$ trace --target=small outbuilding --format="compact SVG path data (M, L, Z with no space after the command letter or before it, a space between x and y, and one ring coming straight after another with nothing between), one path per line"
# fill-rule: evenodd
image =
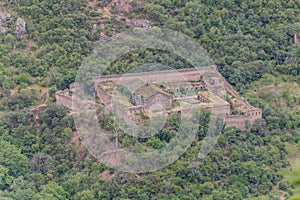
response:
M133 104L137 106L142 106L147 109L148 109L152 106L157 105L161 105L165 109L172 109L173 99L172 95L169 94L164 91L157 86L153 84L146 84L136 89L132 94L132 96Z

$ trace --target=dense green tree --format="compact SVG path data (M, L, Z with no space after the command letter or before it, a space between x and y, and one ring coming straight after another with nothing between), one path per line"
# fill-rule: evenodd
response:
M68 198L68 193L60 186L57 183L51 182L46 185L42 187L42 189L40 193L41 198L39 199L48 200L67 200Z
M8 142L1 140L0 141L0 147L1 145L0 154L0 165L9 170L7 174L14 177L23 176L27 176L29 171L29 162L27 157L22 154L21 153L20 149L19 149L13 145Z

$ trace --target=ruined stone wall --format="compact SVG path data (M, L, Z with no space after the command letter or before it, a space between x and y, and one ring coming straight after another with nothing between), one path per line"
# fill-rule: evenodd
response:
M133 101L134 105L144 105L144 100L141 96L134 93L133 96Z
M245 113L245 115L227 115L225 119L226 123L226 127L234 126L238 127L242 129L245 129L245 122L247 121L252 125L256 119L262 119L262 109L253 107L236 92L233 88L225 79L219 72L216 72L223 81L226 91L236 99L239 101L237 102L232 102L232 104L233 108L242 106L246 108Z
M230 105L226 104L228 105L223 105L210 107L208 108L212 113L221 115L225 116L223 115L229 115L230 113Z
M129 114L138 114L142 112L144 112L144 107L142 106L133 106L135 107L130 107L128 110Z
M126 108L125 108L116 102L113 103L110 103L105 106L104 108L104 112L107 114L112 114L120 120L124 120L124 123L125 121L127 125L130 125L135 126L135 122L136 118L134 119L131 117L142 112L144 112L144 107L142 106L134 106ZM139 121L138 119L137 121Z
M61 105L63 105L69 108L73 107L72 106L72 98L73 97L69 96L69 91L67 88L66 90L57 92L55 93L56 103L56 104Z
M201 103L210 103L211 101L211 100L205 97L200 93L197 95L197 100Z
M249 118L247 116L237 115L227 115L229 116L225 116L226 128L229 127L230 127L234 126L239 128L243 130L245 130L246 129L245 124L247 120L250 122Z
M198 83L192 83L191 85L191 83L176 85L168 85L168 89L172 91L173 92L179 92L181 88L185 89L186 90L207 90L207 85L202 81Z
M257 119L262 119L262 110L258 108L255 108L242 98L226 80L217 70L215 66L211 66L209 67L197 68L176 70L174 71L157 72L143 73L139 73L129 74L122 77L122 75L115 75L103 77L100 78L99 81L108 81L119 82L119 84L125 83L129 80L133 80L133 78L138 78L150 82L162 83L169 82L175 82L182 81L184 76L185 81L196 81L207 80L214 81L211 83L215 88L215 84L218 84L221 80L222 86L226 91L238 101L237 105L233 104L233 106L243 106L247 109L245 115L230 115L230 105L226 105L209 107L208 109L212 111L213 113L225 115L226 127L235 126L245 130L245 124L247 120L251 124ZM203 78L203 76L211 73L212 77L206 76L208 77ZM194 90L197 88L189 88ZM214 83L217 81L219 81L218 83Z
M115 83L122 84L120 85L125 84L135 79L140 79L144 81L144 82L161 83L171 82L190 81L199 81L203 79L203 74L207 73L208 72L213 72L216 68L212 66L210 67L190 68L184 69L172 70L160 71L148 72L130 73L122 75L111 75L99 77L98 81L100 82L111 81Z
M258 108L253 108L249 110L248 109L247 115L252 119L250 120L261 119L262 117L262 109Z
M112 104L114 105L110 104L109 107L110 105L110 109L105 109L106 111L107 112L115 114L114 116L116 116L122 120L123 120L129 125L135 126L135 122L131 119L130 114L134 114L135 110L133 107L130 113L130 109L126 109L124 108L120 105L116 103Z
M72 93L73 93L77 90L83 90L83 85L75 82L73 83L71 83L69 87L69 91Z
M236 126L237 127L243 130L247 129L246 128L246 123L248 120L250 127L256 121L254 120L260 119L262 118L261 113L261 112L259 114L259 110L261 111L261 109L254 109L257 111L251 113L251 115L229 115L225 116L226 127Z
M107 95L107 92L99 86L96 87L96 92L98 96L101 103L107 104L111 102L112 98L108 93Z
M222 80L225 90L232 96L239 101L237 103L242 105L235 105L233 102L233 107L238 106L243 106L247 109L245 115L229 115L228 112L225 117L226 127L236 126L237 127L244 130L246 127L245 125L248 120L250 127L254 122L255 120L263 118L262 117L262 111L260 108L256 108L252 106L237 93L234 89L219 72L218 72L215 67L215 71L214 73ZM218 111L218 108L214 107L213 110ZM229 112L230 114L230 109Z
M135 73L123 75L115 75L105 76L98 78L98 81L101 82L111 81L122 85L134 80L135 79L140 79L146 82L165 83L169 82L192 81L194 82L203 80L208 88L210 88L210 84L219 84L220 81L223 85L225 90L238 101L238 103L243 105L246 109L245 115L230 115L230 105L215 106L208 108L213 112L219 114L225 115L226 127L235 126L245 130L245 122L249 120L250 126L257 119L262 119L262 110L258 108L252 106L240 96L218 71L217 71L215 66L208 66L210 67L205 67L175 70L155 72L149 72ZM105 90L100 87L95 87L98 96L101 102L105 103L105 110L110 111L114 110L115 113L122 118L128 123L133 123L132 119L130 118L130 114L133 114L137 112L143 111L143 107L134 107L127 109L121 108L123 107L117 104L111 105L111 96L107 94ZM74 92L78 86L74 84L70 86L70 91L68 90L57 92L55 94L57 104L66 106L70 108L72 107L72 98L68 92ZM214 82L216 81L219 83L207 83L208 79L209 80ZM195 87L189 89L195 90L198 85L195 85ZM97 104L93 103L92 107L97 107ZM211 74L211 77L208 75ZM114 109L111 107L114 106Z
M72 94L71 90L67 89L60 91L55 93L56 103L56 104L65 106L71 109L72 108L73 100L71 95L69 94ZM100 105L94 102L90 101L91 102L82 103L78 103L79 98L74 100L77 101L76 106L82 106L79 108L75 108L78 109L85 109L94 110L99 108L100 106Z
M165 108L163 109L171 109L172 107L173 100L172 96L167 95L160 93L158 93L146 99L145 100L145 108L149 108L154 105L159 104L157 105L161 105Z
M221 79L222 79L224 86L225 90L232 96L236 99L238 100L239 105L234 105L234 104L233 102L233 107L237 106L240 107L238 106L243 106L248 109L251 109L255 107L252 106L245 100L241 97L240 96L234 89L226 80L219 72L216 72Z

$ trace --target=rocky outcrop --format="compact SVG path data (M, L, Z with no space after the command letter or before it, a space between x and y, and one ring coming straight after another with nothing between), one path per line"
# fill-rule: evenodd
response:
M9 13L5 12L0 12L0 21L1 19L0 23L4 23L11 19L11 15Z
M132 20L126 19L126 24L131 25L135 27L147 29L150 28L150 21L149 21L145 19L130 19Z
M115 1L111 4L115 7L115 11L116 10L118 14L124 15L124 12L128 12L130 10L131 6L130 4L132 0L117 0Z
M99 37L100 41L106 41L109 37L103 33L102 34L101 32Z
M17 18L15 25L15 30L14 32L16 37L22 37L26 32L26 22L21 18ZM9 30L9 28L4 25L7 21L11 20L12 18L11 14L10 14L6 12L0 12L0 33L4 33L4 34L8 32Z
M9 13L5 12L0 12L0 33L6 33L8 32L8 28L4 26L5 25L3 24L11 19L11 15Z
M26 23L22 18L18 18L15 25L15 35L18 37L22 37L26 32Z
M0 33L7 33L8 32L8 28L6 27L0 26Z
M103 24L97 24L99 23L93 25L93 27L94 30L100 29L104 29L105 27L105 25Z

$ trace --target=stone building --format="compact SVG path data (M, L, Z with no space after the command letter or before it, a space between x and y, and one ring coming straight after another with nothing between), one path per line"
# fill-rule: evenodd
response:
M79 85L71 84L70 87L70 89L67 88L61 91L56 92L55 94L56 104L58 105L62 105L67 107L71 110L74 102L75 101L79 99L75 98L73 100L72 96L76 89L80 88L80 86ZM88 109L92 110L97 109L99 108L99 104L98 104L94 102L88 102L84 105L85 107L86 108L75 108L77 109ZM75 103L77 104L75 105L83 105L81 104Z
M188 107L186 110L176 106L176 101L185 101L197 106L208 109L213 113L225 116L226 127L235 126L241 129L245 129L253 124L257 120L262 119L262 110L252 106L237 93L234 89L222 76L217 70L216 66L210 66L206 67L172 70L131 73L123 75L114 75L102 76L98 78L95 84L96 94L100 102L94 103L91 107L96 108L102 104L107 112L113 111L126 121L132 123L132 120L139 119L138 116L142 113L147 114L151 110L158 108L171 111L167 113L179 113L190 112ZM72 84L69 90L61 91L56 93L57 104L64 105L70 108L72 104L72 99L70 95L81 86ZM129 89L125 96L115 88L119 86ZM139 83L137 87L131 82L138 83L138 80L143 80L143 84ZM182 89L186 91L183 93L178 91ZM229 98L225 102L225 95ZM127 87L128 85L133 87Z
M145 84L134 91L132 95L133 103L134 105L139 106L139 105L143 106L147 109L148 109L152 106L156 105L160 105L164 107L166 109L171 109L172 107L173 99L172 95L169 94L164 91L158 87L152 84Z

